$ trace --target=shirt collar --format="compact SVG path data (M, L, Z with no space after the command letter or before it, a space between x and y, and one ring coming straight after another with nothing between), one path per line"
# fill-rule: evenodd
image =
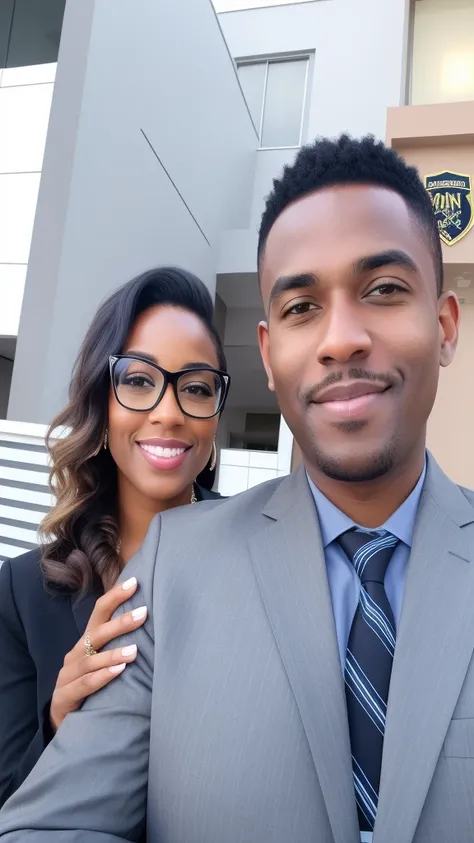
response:
M343 533L348 530L360 526L340 510L318 489L307 474L308 481L316 506L319 519L323 546L326 547ZM416 517L420 498L426 474L426 462L416 486L408 497L394 513L378 529L390 532L409 547L411 547Z

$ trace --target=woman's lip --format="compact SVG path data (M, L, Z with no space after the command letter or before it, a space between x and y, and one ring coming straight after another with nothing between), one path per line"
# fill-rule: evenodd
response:
M164 456L158 455L142 447L141 443L136 442L140 452L147 462L154 468L160 470L175 470L181 467L188 455L191 449L191 446L186 446L186 450L174 456Z

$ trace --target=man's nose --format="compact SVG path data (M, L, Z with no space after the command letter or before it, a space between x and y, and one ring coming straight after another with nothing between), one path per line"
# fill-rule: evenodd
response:
M152 424L160 424L164 427L170 428L177 425L181 425L185 422L185 417L177 401L172 385L169 384L160 402L149 414L149 419Z
M369 354L372 348L372 340L363 318L363 314L357 304L338 300L326 313L323 317L321 326L322 334L318 349L318 360L323 365L327 365L333 362L343 364L352 360L365 359Z

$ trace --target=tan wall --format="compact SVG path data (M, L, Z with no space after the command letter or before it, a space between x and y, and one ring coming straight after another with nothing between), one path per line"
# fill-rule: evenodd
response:
M462 239L452 246L443 246L445 277L445 288L453 289L466 303L462 305L462 318L459 347L453 365L441 371L438 395L428 426L428 446L445 471L457 482L474 488L474 380L473 373L474 351L474 226ZM436 105L412 106L388 109L387 124L387 143L397 149L409 164L416 166L422 177L431 173L447 170L470 175L474 184L474 101L461 103L447 103ZM460 276L471 281L470 286L459 286L457 282Z
M398 150L407 162L417 168L422 178L427 175L445 170L469 175L474 186L474 101L465 103L451 103L435 105L389 108L387 115L387 144ZM452 246L442 246L445 265L454 264L458 266L472 264L474 269L474 225L464 237ZM447 272L449 286L451 280ZM453 275L460 274L458 269Z
M474 379L473 374L474 352L474 305L464 305L462 309L462 320L459 345L455 359L451 366L442 370L437 398L428 427L428 447L450 477L458 483L474 489Z
M443 144L438 146L422 147L418 146L404 147L402 151L403 156L408 163L416 167L422 177L429 174L447 170L470 176L474 188L474 142L464 145ZM442 244L443 254L445 265L452 263L461 264L474 264L474 225L464 237L452 246L446 246ZM473 112L473 130L474 128L474 110Z

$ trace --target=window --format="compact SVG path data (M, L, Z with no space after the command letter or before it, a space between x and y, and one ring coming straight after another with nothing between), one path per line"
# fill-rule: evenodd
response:
M63 18L66 0L0 0L0 67L23 67L57 62Z
M309 56L289 59L272 59L256 62L246 62L238 63L238 72L240 81L262 148L296 147L302 143Z
M474 0L415 0L414 5L414 24L411 93L411 103L415 105L422 104L457 102L474 100Z
M281 417L279 413L246 413L245 418L245 425L244 430L230 430L228 440L228 447L232 449L237 449L263 451L278 452L278 446Z

